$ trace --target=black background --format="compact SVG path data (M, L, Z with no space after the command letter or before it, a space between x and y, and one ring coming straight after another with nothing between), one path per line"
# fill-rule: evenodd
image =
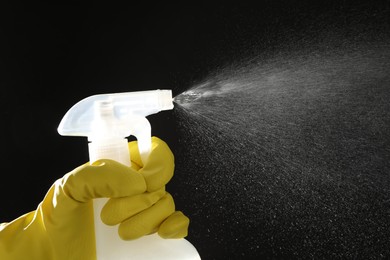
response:
M1 5L0 10L0 27L1 47L0 51L1 123L0 131L1 145L1 177L0 195L1 199L0 222L6 222L34 209L42 199L53 182L75 167L88 160L86 138L60 136L56 129L62 117L71 106L83 98L94 94L153 89L171 89L177 94L187 89L220 67L250 55L258 50L272 53L283 47L299 48L299 42L315 38L321 31L337 29L345 33L345 37L352 34L363 37L376 35L375 30L383 34L389 27L390 7L388 2L375 3L371 1L363 3L340 1L258 1L256 5L216 4L203 3L189 4L151 4L122 6L40 5ZM190 183L194 174L180 172L180 166L185 164L180 154L175 154L179 172L184 183L173 180L169 188L177 198L178 205L193 221L188 239L195 245L203 259L247 259L253 257L288 258L316 256L315 250L320 250L322 257L352 257L339 250L335 256L332 246L319 249L316 244L298 253L280 249L278 244L258 243L258 247L247 247L245 242L235 241L235 236L255 237L262 230L253 230L253 234L245 234L238 228L225 233L225 222L215 217L206 219L199 215L200 206L216 205L200 201L195 205L188 204L186 198L191 198L191 202L205 197L195 193L185 193L186 183ZM150 117L154 134L165 140L174 151L178 150L176 139L177 125L170 110ZM207 235L207 229L219 231L219 240ZM360 257L378 256L373 252ZM390 204L382 204L386 213ZM199 221L208 221L200 226Z

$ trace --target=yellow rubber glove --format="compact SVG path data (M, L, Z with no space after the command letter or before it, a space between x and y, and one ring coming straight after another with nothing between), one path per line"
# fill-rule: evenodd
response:
M175 212L173 199L164 189L165 184L169 181L173 173L173 156L166 144L158 138L153 138L153 148L149 160L144 167L137 159L137 155L133 156L136 161L131 168L110 160L100 160L92 165L86 164L77 168L54 183L36 210L22 216L11 222L0 225L0 259L18 260L23 259L81 259L85 260L96 259L92 199L94 198L107 197L111 198L102 211L102 219L109 224L120 223L119 233L123 239L133 239L157 230L162 237L172 237L177 238L186 236L189 220L180 212ZM132 151L137 150L134 143L129 144ZM128 207L124 205L128 202L134 203ZM155 181L154 176L158 176Z
M121 238L125 240L132 240L157 231L162 238L182 238L187 236L189 223L189 219L180 211L175 211L175 207L173 199L171 195L165 191L165 186L173 176L174 168L174 158L172 153L166 143L156 137L152 137L152 151L145 166L143 164L138 149L137 142L130 142L129 147L132 163L132 168L140 173L145 178L147 192L141 194L136 196L121 198L113 198L109 200L102 210L101 217L104 224L111 225L119 225L118 231Z

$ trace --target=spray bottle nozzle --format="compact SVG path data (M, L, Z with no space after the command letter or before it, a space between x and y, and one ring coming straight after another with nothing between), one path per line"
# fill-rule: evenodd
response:
M61 135L74 136L86 136L91 143L89 148L91 162L100 158L113 159L130 165L128 153L119 151L119 146L124 151L126 147L123 144L125 138L133 134L137 139L141 156L144 162L147 158L151 147L150 139L151 135L151 128L146 116L165 110L173 109L172 90L150 90L148 91L128 92L122 93L94 95L86 98L77 103L66 113L59 126L58 131Z

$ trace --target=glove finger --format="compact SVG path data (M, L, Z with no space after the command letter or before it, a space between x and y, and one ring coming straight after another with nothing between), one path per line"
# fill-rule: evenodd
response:
M167 218L161 225L158 230L158 232L159 236L166 239L170 239L174 238L174 239L187 237L186 236L188 235L189 219L189 218L184 215L181 211L176 211Z
M131 166L134 170L138 171L143 167L143 163L139 152L138 145L138 141L132 141L128 143L128 145L130 156L131 162Z
M117 198L113 198L108 201L103 208L101 214L101 218L103 222L108 225L116 225L133 216L150 207L160 200L166 193L165 186L159 190L149 193L148 192L134 196L129 197Z
M168 193L155 204L149 208L130 218L121 223L119 226L118 232L121 238L125 240L131 240L136 239L148 234L155 232L162 222L167 218L175 211L175 207L173 199L171 195Z
M133 163L135 163L134 167L140 168L139 172L143 175L146 181L147 187L147 191L149 192L157 190L166 185L173 176L174 168L174 157L171 150L165 142L160 139L156 137L152 137L152 146L151 153L145 165L143 163L140 156L137 142L130 142L129 145L130 152L132 156L131 159Z
M115 161L103 159L105 160L98 160L91 165L89 164L85 164L75 169L63 177L61 185L68 196L79 202L86 202L92 199L105 197L112 198L131 196L143 193L146 189L146 183L144 177L138 172L133 169Z

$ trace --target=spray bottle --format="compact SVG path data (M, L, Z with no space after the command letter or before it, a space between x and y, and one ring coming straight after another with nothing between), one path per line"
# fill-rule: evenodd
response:
M142 161L146 162L151 150L151 126L146 116L165 110L173 109L172 90L150 90L146 91L93 95L78 102L64 116L58 128L59 134L69 136L84 136L88 137L89 158L91 163L99 159L112 159L128 166L131 164L127 137L131 135L136 136ZM120 238L117 232L117 226L106 226L100 219L101 210L108 198L94 199L94 214L97 260L148 259L200 259L198 252L190 242L185 239L162 239L157 234L149 235L133 241L125 241Z

